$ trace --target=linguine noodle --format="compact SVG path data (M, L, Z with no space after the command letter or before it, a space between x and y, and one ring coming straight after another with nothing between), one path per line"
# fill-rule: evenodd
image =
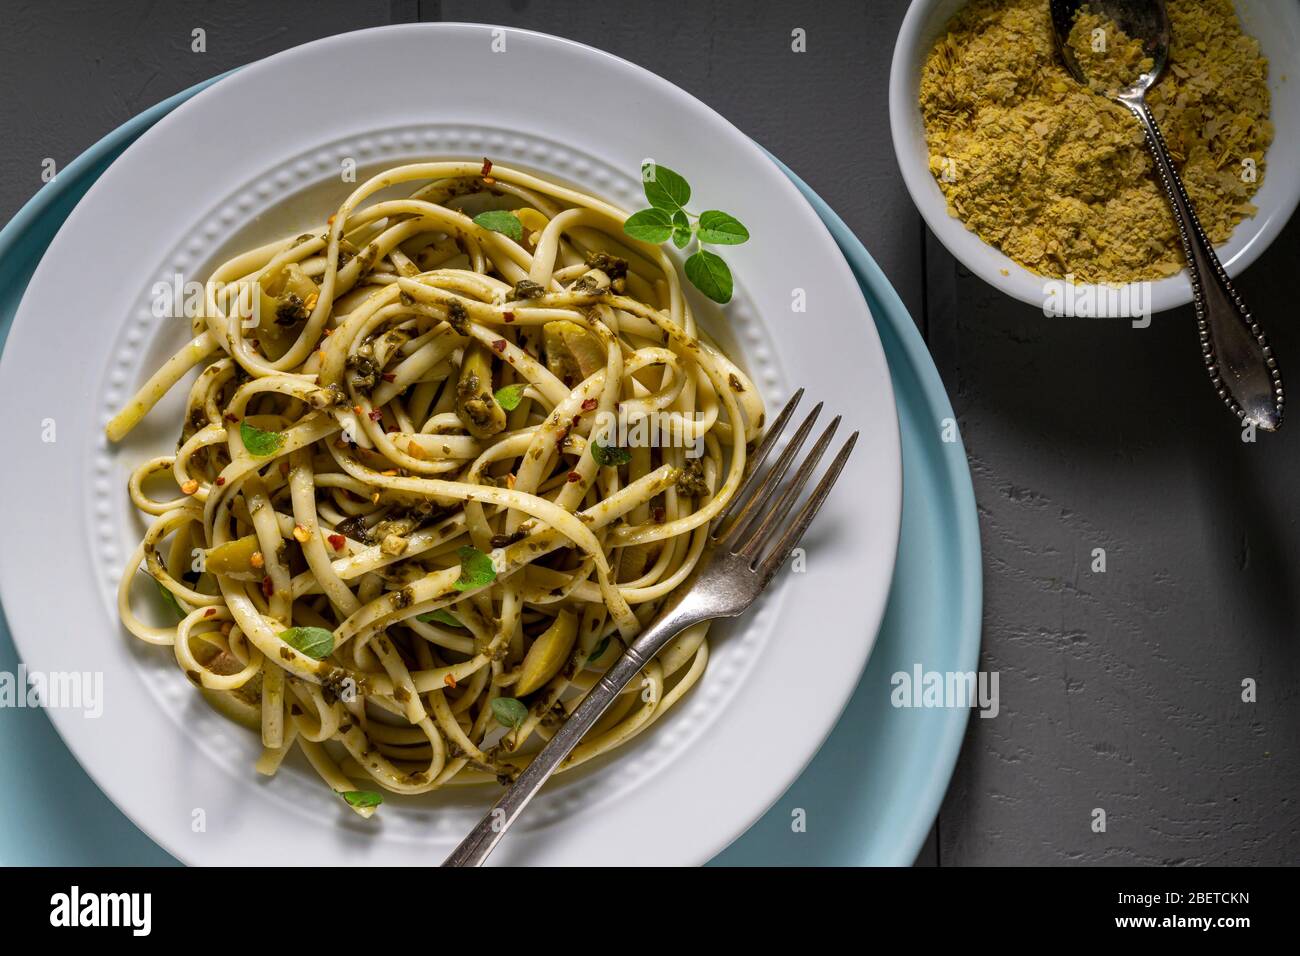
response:
M751 380L696 326L673 261L662 249L625 236L623 211L582 192L486 161L418 163L385 170L357 188L320 229L244 252L217 267L207 282L190 341L162 365L106 428L119 442L186 373L196 370L176 453L142 462L130 476L129 497L152 520L121 578L118 609L126 629L148 643L172 648L178 665L217 710L261 733L260 772L273 774L293 747L361 815L373 814L381 790L414 795L454 782L510 781L690 573L703 551L710 521L732 497L744 472L747 445L763 427L763 403ZM699 680L708 659L705 625L686 631L650 664L563 764L566 769L619 746L650 726ZM149 625L133 611L132 592L144 568L181 614L171 626ZM467 209L513 209L513 222L486 228ZM153 498L158 476L174 478L179 495ZM409 183L408 198L378 197Z

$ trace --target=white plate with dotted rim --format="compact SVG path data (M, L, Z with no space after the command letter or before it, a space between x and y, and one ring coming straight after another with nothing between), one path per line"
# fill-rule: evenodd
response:
M901 508L900 441L887 366L867 305L827 229L789 181L745 135L691 96L647 71L589 47L540 34L471 24L424 24L373 29L320 40L251 65L195 96L148 131L94 185L54 239L28 287L0 363L0 441L11 454L0 476L0 517L7 535L0 557L0 596L21 656L31 672L103 674L102 714L94 719L73 708L48 709L59 733L97 784L141 828L178 859L192 864L429 864L439 862L491 802L491 788L459 788L417 799L393 799L372 821L359 821L298 761L267 781L253 771L256 737L216 715L191 688L167 651L138 644L117 623L113 589L142 526L129 505L124 486L132 465L172 447L184 400L179 386L122 446L109 448L101 432L108 415L186 336L187 321L152 317L154 283L204 278L225 252L308 225L352 190L339 176L345 159L365 169L424 158L491 158L572 182L630 209L641 205L637 172L650 157L687 175L699 203L735 212L750 228L753 240L725 252L737 277L737 296L724 311L701 307L705 325L733 346L774 409L797 384L862 433L857 451L807 539L800 567L786 567L770 594L743 620L714 631L709 671L678 707L631 745L548 786L492 859L505 864L698 864L709 860L770 807L812 757L843 709L871 652L892 575Z

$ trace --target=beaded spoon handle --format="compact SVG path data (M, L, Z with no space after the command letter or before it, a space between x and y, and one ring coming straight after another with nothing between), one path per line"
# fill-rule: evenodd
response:
M1080 83L1088 82L1068 40L1079 11L1089 9L1113 20L1128 36L1141 42L1154 64L1131 85L1107 94L1133 112L1142 126L1178 226L1193 289L1202 354L1216 392L1238 419L1270 432L1282 426L1284 395L1279 365L1261 327L1234 288L1199 220L1144 96L1166 66L1170 42L1170 27L1164 0L1051 0L1051 12L1057 41L1067 68Z

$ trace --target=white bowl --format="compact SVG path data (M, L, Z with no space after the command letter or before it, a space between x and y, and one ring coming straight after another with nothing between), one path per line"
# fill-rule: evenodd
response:
M948 212L945 197L930 171L923 121L918 99L922 63L947 22L969 0L912 0L900 31L892 61L889 96L892 139L905 184L930 230L965 267L1005 293L1035 306L1043 306L1050 280L1024 268L975 235ZM1244 30L1258 39L1268 63L1275 137L1269 151L1261 187L1252 200L1260 212L1239 224L1228 242L1216 249L1228 273L1234 277L1253 262L1282 229L1300 203L1300 164L1293 159L1300 155L1300 4L1275 0L1235 0ZM1185 272L1150 283L1152 313L1175 308L1192 302L1191 282ZM1082 296L1090 292L1082 285L1075 290Z

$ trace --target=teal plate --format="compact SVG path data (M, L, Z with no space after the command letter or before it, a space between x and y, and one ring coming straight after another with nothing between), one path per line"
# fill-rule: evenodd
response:
M981 557L973 491L962 443L941 441L944 422L955 417L935 367L908 312L881 270L845 224L817 195L782 165L830 229L859 281L876 323L892 373L901 431L904 485L900 546L888 606L867 670L839 723L804 773L768 813L712 862L721 865L909 865L915 860L935 818L957 758L968 715L965 709L905 709L890 706L891 675L921 665L925 671L973 671L977 668L982 600ZM7 707L0 714L0 803L7 809L0 823L0 865L156 865L176 862L120 813L81 769L41 711ZM182 92L133 118L91 147L38 192L0 233L0 347L35 267L64 220L96 179L129 145L159 119L220 76ZM0 672L17 673L18 658L6 625L0 618Z

